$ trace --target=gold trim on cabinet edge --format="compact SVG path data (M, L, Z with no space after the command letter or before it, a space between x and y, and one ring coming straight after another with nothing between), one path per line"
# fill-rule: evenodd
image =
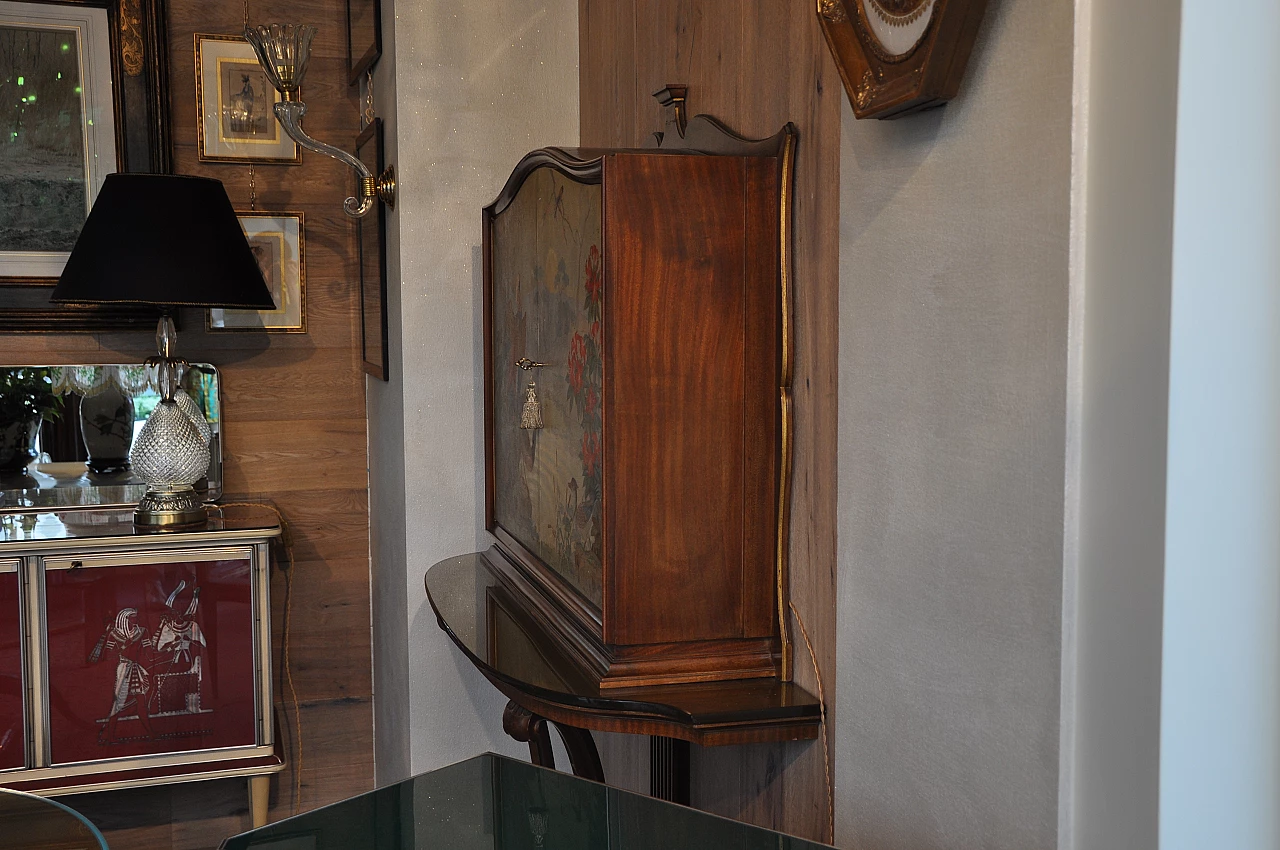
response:
M793 369L793 353L791 255L792 225L791 217L792 189L796 143L796 134L793 128L786 135L783 143L779 193L779 240L781 319L781 349L780 402L781 438L778 501L776 570L776 590L781 662L780 679L786 683L793 680L793 660L787 613L789 597L789 538L793 437L793 416L791 392Z

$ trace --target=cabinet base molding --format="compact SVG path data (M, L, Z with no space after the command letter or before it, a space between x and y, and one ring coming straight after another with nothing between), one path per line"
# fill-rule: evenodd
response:
M483 556L503 578L518 600L514 605L554 642L567 657L575 660L583 675L602 689L610 689L776 677L779 663L779 642L777 638L711 640L620 646L607 644L561 608L556 600L542 591L544 584L530 578L524 566L511 559L498 547L493 547Z

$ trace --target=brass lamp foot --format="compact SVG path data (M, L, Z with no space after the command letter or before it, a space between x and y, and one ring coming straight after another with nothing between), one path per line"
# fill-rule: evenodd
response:
M168 529L201 525L207 522L208 514L206 507L190 485L185 485L166 489L158 488L149 488L134 513L134 525L157 529Z

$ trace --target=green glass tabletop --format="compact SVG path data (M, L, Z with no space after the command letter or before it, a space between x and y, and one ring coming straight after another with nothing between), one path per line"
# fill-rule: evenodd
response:
M87 819L68 807L54 800L10 789L0 789L0 850L96 850L107 850L107 845L101 834Z
M225 840L223 850L532 850L706 850L810 850L821 845L491 754L471 759Z

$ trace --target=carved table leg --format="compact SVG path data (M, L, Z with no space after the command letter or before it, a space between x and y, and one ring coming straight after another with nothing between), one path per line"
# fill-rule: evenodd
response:
M533 714L510 700L503 712L503 729L509 736L518 741L528 743L532 763L539 766L554 769L555 766L547 722L544 718Z
M592 736L589 730L582 729L553 722L565 745L573 771L575 776L603 783L605 779L602 764Z
M651 736L651 784L650 797L690 806L691 801L690 782L691 764L690 744L686 741L659 736Z

